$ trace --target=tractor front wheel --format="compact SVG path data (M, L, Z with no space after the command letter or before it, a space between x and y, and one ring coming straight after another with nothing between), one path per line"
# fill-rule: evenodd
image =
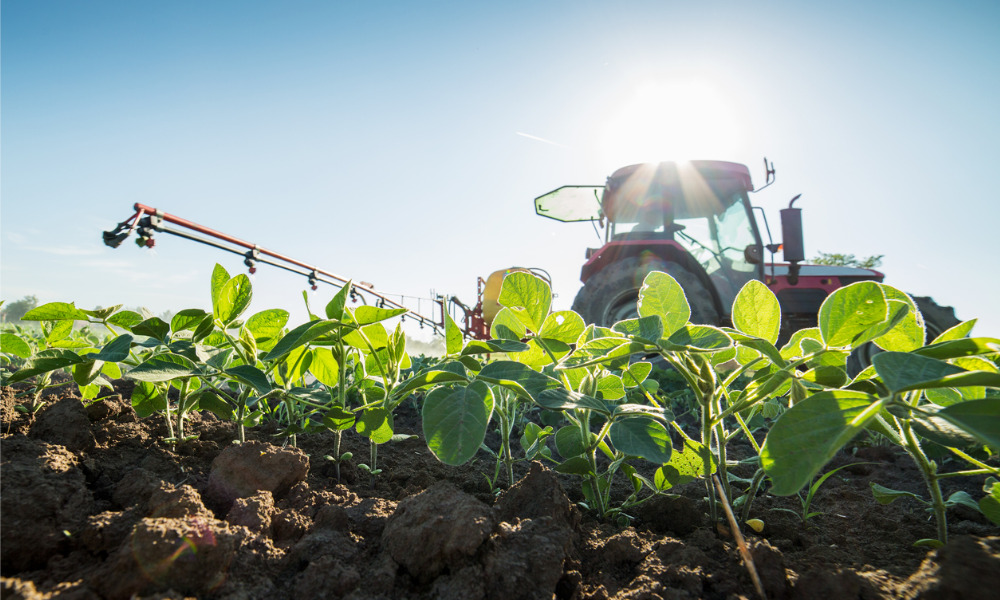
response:
M638 317L637 303L639 291L646 276L652 271L662 271L672 276L680 285L684 291L692 311L691 322L698 324L718 325L720 318L711 294L694 274L678 264L655 259L632 257L612 263L590 277L575 299L572 308L583 317L586 322L605 327L609 327L621 320Z

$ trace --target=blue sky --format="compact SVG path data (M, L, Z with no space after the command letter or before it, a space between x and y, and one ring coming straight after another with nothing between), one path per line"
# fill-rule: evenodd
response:
M993 2L505 2L90 2L7 0L2 3L0 217L0 298L75 301L78 306L145 305L155 312L207 306L209 273L217 261L235 273L243 269L240 259L162 234L152 253L127 244L113 251L99 239L139 201L390 292L426 297L432 290L474 302L477 277L508 266L540 267L552 274L557 308L568 308L576 291L585 247L598 245L590 225L559 223L534 216L531 199L563 184L600 184L617 167L650 159L722 159L748 164L759 186L764 155L777 166L777 183L753 197L777 232L778 210L801 192L807 253L883 254L886 283L954 307L960 319L979 317L978 334L1000 336L1000 279L996 234L1000 213L992 176L1000 162L1000 4ZM263 267L255 277L255 310L281 306L302 320L302 278ZM314 302L325 303L333 290L321 288Z

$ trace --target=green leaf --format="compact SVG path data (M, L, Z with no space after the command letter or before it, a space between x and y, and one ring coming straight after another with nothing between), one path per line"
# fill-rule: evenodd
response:
M615 419L625 418L639 416L655 419L664 422L668 422L674 419L672 411L668 408L650 406L645 404L624 403L615 405L612 414Z
M927 505L928 501L916 494L910 492L894 490L880 485L874 482L869 482L873 495L877 502L883 505L887 505L898 499L906 497L914 499L918 501L922 504Z
M751 280L744 285L735 299L732 310L732 318L735 327L745 334L766 340L772 345L777 343L781 320L781 312L779 303L773 292L762 282L755 280Z
M356 423L356 417L354 413L339 406L335 406L326 412L323 418L323 422L326 427L334 431L342 431L351 428Z
M584 442L582 434L579 427L574 425L567 425L556 431L554 438L557 452L564 458L570 458L582 455L586 452L587 446ZM591 444L595 440L596 435L591 433Z
M561 388L561 383L557 380L520 363L513 361L497 361L484 366L476 378L491 384L500 385L515 392L524 399L537 402L540 395L544 390L555 388Z
M151 317L131 327L131 332L137 335L148 336L166 344L169 340L170 325L158 317Z
M818 392L797 403L782 414L774 424L768 434L760 454L762 467L774 483L772 492L777 495L793 495L808 484L834 455L872 420L876 417L885 404L885 399L879 400L865 393L840 390Z
M152 383L169 381L175 379L195 376L200 373L192 361L179 355L173 354L161 354L152 357L136 366L125 374L126 378Z
M245 325L246 329L250 332L256 342L258 349L264 351L271 350L277 343L289 318L289 312L281 309L268 309L255 314L248 319Z
M527 334L527 328L510 308L501 308L495 316L490 329L490 336L496 340L509 340L518 341L525 338Z
M312 360L308 370L319 381L325 385L331 387L336 386L339 380L340 370L339 364L331 350L326 348L314 348Z
M213 308L218 304L218 298L224 285L230 280L230 276L226 270L221 265L217 263L214 268L211 277L211 296Z
M344 342L364 352L370 352L388 346L389 340L388 332L381 323L373 323L352 331L343 337Z
M402 398L423 387L451 383L464 383L468 381L468 377L466 375L447 370L438 370L433 370L420 373L408 379L401 385L396 387L392 392L395 397Z
M122 372L120 367L117 363L113 362L105 362L103 365L101 370L102 374L112 380L119 379L122 377Z
M986 386L1000 387L1000 374L986 371L969 371L942 361L912 353L884 352L875 355L872 360L876 370L883 381L890 390L895 393L912 390L945 387Z
M79 387L83 387L92 383L96 377L100 375L103 363L100 361L89 360L75 365L74 364L72 371L73 378Z
M224 371L226 374L251 387L261 396L265 395L272 390L271 384L264 372L254 366L248 365L237 365Z
M74 321L70 320L62 321L50 321L43 323L43 331L46 341L50 344L55 344L66 339L73 333Z
M281 370L280 374L284 381L291 382L296 382L304 378L311 364L312 357L312 353L309 348L299 346L289 352L281 361Z
M199 409L207 410L213 413L220 418L226 421L236 421L236 414L232 405L224 399L219 397L212 389L200 394L198 398Z
M461 353L464 343L464 337L461 330L447 311L444 311L445 321L445 329L446 355L455 355Z
M914 430L922 437L946 447L962 449L977 445L978 439L960 427L937 415L924 415L914 412L910 417L910 422ZM932 407L925 405L920 408L929 411ZM933 407L937 411L942 407Z
M610 440L616 449L628 455L637 456L651 462L659 464L667 463L671 457L672 448L669 434L663 424L653 420L644 418L630 418L613 422L609 431Z
M623 369L622 376L622 380L626 388L631 388L640 385L648 377L652 370L652 364L647 362L636 362Z
M549 410L592 410L604 415L610 415L611 411L607 404L602 400L574 392L569 391L562 387L556 387L549 389L545 389L534 397L536 403L540 406Z
M349 292L352 287L352 282L348 281L334 296L325 308L325 313L328 319L338 321L343 320L346 303Z
M252 284L246 274L240 274L225 283L214 298L213 311L214 318L225 325L229 325L244 312L252 300Z
M187 330L194 330L201 324L208 313L200 309L184 309L174 315L171 320L170 325L170 331L177 332Z
M535 274L519 271L505 275L498 299L500 305L510 309L524 326L532 332L539 333L546 318L549 314L552 296L549 284Z
M807 341L814 342L818 347L822 347L822 337L819 328L813 327L795 331L788 342L781 348L781 356L786 360L791 360L802 357L811 352L803 347L803 342Z
M101 351L88 356L89 359L110 362L120 362L128 358L132 342L134 338L128 334L124 334L117 337L103 347Z
M261 360L270 361L281 357L295 349L308 343L340 326L339 322L331 320L318 320L305 323L295 328L283 336L278 342Z
M65 320L72 321L76 320L89 321L88 315L84 311L77 308L72 303L56 302L51 302L37 307L30 310L20 318L24 321L60 321Z
M369 438L374 444L382 444L390 441L393 435L393 415L389 410L382 408L373 408L363 412L360 419L357 420L356 427L357 432L364 437Z
M1000 353L1000 339L994 338L963 338L956 340L944 341L915 350L914 354L943 360L983 354Z
M912 299L905 293L891 286L880 284L890 306L890 314L898 303L905 303L907 312L903 318L887 333L873 340L882 350L908 352L924 346L925 336L925 324L922 316Z
M39 352L25 361L24 365L7 379L7 383L14 383L26 380L34 376L64 368L73 365L85 362L87 359L68 349L49 349Z
M469 385L455 388L438 388L432 391L425 397L422 411L423 431L429 449L443 463L454 466L462 465L470 460L476 453L484 440L493 407L493 398L488 386L481 382L474 382Z
M556 465L555 470L560 473L585 476L591 473L590 463L588 459L580 456L576 456Z
M133 389L132 395L130 401L136 414L140 418L146 418L166 408L166 397L158 387L149 382L138 381Z
M855 348L867 341L866 336L876 326L886 321L888 317L888 307L884 292L879 284L871 281L862 281L840 288L829 295L820 307L818 318L820 331L826 347L839 347L848 346Z
M979 501L979 508L988 519L996 525L1000 525L1000 482L990 476L984 486L984 491L988 494Z
M744 335L730 330L725 331L738 346L737 350L742 351L738 354L741 364L747 364L743 361L756 359L756 355L752 355L753 358L745 353L748 349L765 356L774 364L782 369L787 364L785 354L777 349L774 344L764 339Z
M850 380L844 369L834 366L820 366L822 367L813 368L802 374L801 378L805 381L813 382L825 387L832 388L839 388L847 384Z
M986 398L986 399L966 401L946 407L936 414L977 438L982 442L991 446L996 450L1000 450L1000 398Z
M119 304L110 307L93 309L94 310L89 310L81 309L85 314L101 321L105 321L108 317L121 308L123 304Z
M710 475L716 471L718 464L713 454L706 446L690 438L685 438L681 452L672 452L670 460L656 471L654 478L656 489L663 491L692 481Z
M501 353L515 353L525 351L529 349L528 345L519 341L507 340L470 340L462 350L462 356L468 356L476 354Z
M575 344L577 340L587 326L582 317L574 311L565 310L551 313L545 319L538 336L547 340L556 340L568 344Z
M137 324L143 321L143 316L136 312L128 310L117 312L106 320L108 324L125 329L130 329Z
M930 344L935 344L947 341L956 340L963 338L969 335L977 322L977 319L971 319L954 326L945 331L932 340Z
M354 312L356 322L360 325L367 325L376 323L399 316L408 312L406 308L381 308L374 306L363 305L358 307Z
M668 337L688 323L691 315L691 309L682 288L673 277L663 272L653 271L646 276L640 289L638 301L638 312L640 317L659 316L663 323L663 335Z
M661 318L657 316L649 316L636 319L629 319L618 322L612 326L612 330L641 343L656 345L664 334L663 323Z
M719 328L703 325L689 325L674 332L668 339L665 348L672 350L681 349L693 352L713 352L732 347L734 341L728 335Z
M618 400L624 397L626 393L622 378L617 375L612 374L600 378L597 383L597 394L599 398L611 401Z
M15 334L7 333L2 333L0 336L0 351L12 355L25 359L31 356L31 348L26 342Z

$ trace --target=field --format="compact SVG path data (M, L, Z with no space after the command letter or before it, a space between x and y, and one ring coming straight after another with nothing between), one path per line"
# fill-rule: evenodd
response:
M444 358L409 357L402 330L383 327L399 311L347 305L348 285L310 321L289 329L285 311L265 311L241 320L252 294L248 278L216 268L212 281L212 312L189 309L166 321L115 308L86 311L64 303L45 304L24 316L42 327L3 332L2 445L2 597L131 598L992 598L1000 582L1000 398L999 339L970 336L973 320L926 341L922 318L912 299L894 288L871 282L849 286L829 296L814 327L778 345L780 313L767 287L752 281L735 299L732 329L691 324L688 302L674 279L659 272L647 277L638 304L639 316L606 329L587 326L575 312L550 310L551 294L545 282L525 272L505 278L490 341L469 341L448 321ZM851 369L850 352L869 342L879 346L869 367ZM79 321L106 330L104 337L72 327Z
M382 458L386 473L372 489L365 473L345 466L338 485L332 465L323 459L333 444L332 433L303 436L298 450L269 443L270 432L262 430L231 463L218 458L225 451L233 455L235 428L207 413L191 418L199 437L173 451L155 442L167 433L160 420L138 419L127 401L131 384L119 381L114 395L86 410L76 393L53 399L34 421L14 411L11 389L3 396L3 597L38 598L50 593L67 598L193 597L236 598L756 598L732 536L708 523L704 485L687 483L679 496L643 505L635 523L626 527L598 521L574 507L573 481L546 468L518 466L519 483L495 500L483 475L493 469L488 459L453 469L434 459L421 438L385 445ZM798 517L774 508L798 509L797 501L786 498L760 498L753 513L765 521L763 534L746 534L768 598L991 598L1000 581L1000 538L995 527L970 509L954 511L951 543L942 549L914 548L913 541L935 533L926 509L912 501L880 506L867 489L871 479L919 494L919 477L903 452L885 447L863 446L837 457L833 466L859 461L873 463L842 470L817 493L814 509L824 512L803 525ZM234 501L218 493L217 481L227 481L238 489L246 478L265 487ZM400 431L419 433L419 419L413 410L402 410L397 421Z

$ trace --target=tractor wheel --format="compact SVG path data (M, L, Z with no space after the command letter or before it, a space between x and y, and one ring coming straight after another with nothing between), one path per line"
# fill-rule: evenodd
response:
M924 319L926 333L925 344L932 341L943 332L960 323L960 321L955 315L953 307L945 307L938 305L931 297L921 297L911 296L918 307Z
M944 307L939 305L930 297L923 297L911 296L921 313L925 326L925 344L932 341L943 332L960 323L955 315L953 307ZM872 356L883 351L872 342L868 342L853 351L848 359L847 368L848 373L852 378L872 363Z
M609 327L621 320L638 317L637 303L639 291L646 275L653 271L662 271L672 276L681 286L685 293L692 311L691 322L698 324L718 325L720 319L710 293L695 275L678 264L655 259L632 257L612 263L597 273L591 276L575 298L572 309L583 317L586 322L605 327Z

